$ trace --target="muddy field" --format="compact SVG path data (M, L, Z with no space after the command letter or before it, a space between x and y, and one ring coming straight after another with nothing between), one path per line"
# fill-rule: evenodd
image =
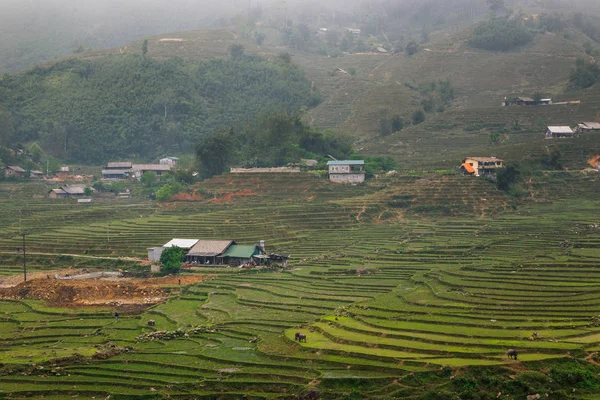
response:
M28 274L28 281L24 283L22 275L13 276L0 279L0 298L11 299L34 299L45 300L49 305L59 307L110 306L122 306L151 305L164 301L170 293L170 287L189 284L203 281L207 277L202 275L172 276L142 279L118 277L91 279L56 279L55 276L75 276L76 272L72 270L62 270Z

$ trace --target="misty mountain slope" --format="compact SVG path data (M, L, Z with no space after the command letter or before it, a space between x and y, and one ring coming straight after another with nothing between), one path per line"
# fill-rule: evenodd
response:
M232 1L192 0L174 0L169 2L150 0L113 0L91 1L65 0L3 0L0 4L0 72L13 72L25 69L46 61L65 56L79 49L96 48L109 48L125 45L131 41L144 36L165 32L186 30L209 26L220 18L233 16L237 11L236 3Z

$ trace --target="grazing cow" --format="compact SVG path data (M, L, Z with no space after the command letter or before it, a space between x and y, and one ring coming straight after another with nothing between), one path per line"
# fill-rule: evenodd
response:
M155 320L148 320L147 322L148 326L155 326L156 323Z
M507 355L509 359L512 359L517 360L518 358L518 354L517 350L513 349L509 349L507 352Z
M298 339L299 342L305 342L306 344L307 338L306 334L299 334Z
M296 332L295 335L295 341L298 341L301 334L300 332Z

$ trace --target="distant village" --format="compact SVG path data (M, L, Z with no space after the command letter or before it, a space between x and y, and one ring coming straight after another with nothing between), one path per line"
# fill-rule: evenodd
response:
M20 180L24 179L37 180L44 180L54 182L70 182L51 189L48 193L48 198L61 199L75 198L81 203L88 203L92 201L90 197L98 191L85 182L92 181L92 176L72 174L69 166L64 166L58 171L51 175L39 170L27 170L17 165L8 165L1 169L5 178ZM103 181L119 181L140 180L145 173L152 173L158 177L175 170L179 159L171 156L160 159L158 163L150 164L139 164L126 161L119 161L109 162L102 168L100 176ZM327 162L327 172L329 180L334 183L357 185L364 182L366 177L365 160L339 160L333 159ZM504 161L495 157L485 156L471 156L463 159L459 169L470 175L491 177L495 175L496 170L504 167ZM579 122L575 126L563 125L546 126L544 133L544 139L555 139L570 138L593 131L600 131L600 122ZM534 99L527 97L516 97L511 99L505 98L502 105L507 107L514 106L545 106L569 103L553 103L551 98ZM300 167L289 166L287 167L257 168L231 168L230 173L286 173L301 172ZM318 164L317 160L302 160L301 165L311 168ZM131 192L125 188L122 192L116 193L117 198L131 198Z

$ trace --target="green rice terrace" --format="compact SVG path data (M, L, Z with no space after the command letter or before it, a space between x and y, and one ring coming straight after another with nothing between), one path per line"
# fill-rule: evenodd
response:
M148 247L159 246L174 238L231 239L246 245L265 239L268 250L292 254L286 268L258 270L197 267L183 270L182 278L203 274L202 282L165 285L166 301L135 308L108 304L94 307L59 305L30 296L36 281L17 287L17 294L0 300L0 398L76 398L147 399L153 398L454 399L600 399L600 219L596 210L600 186L595 175L571 172L542 175L530 183L530 196L517 203L486 180L457 174L402 173L356 186L336 185L311 174L227 174L198 184L196 200L160 204L136 199L79 205L67 200L34 198L41 184L4 184L0 186L0 278L22 274L21 233L26 231L28 270L41 272L73 267L137 272L150 269L142 264ZM507 358L508 349L518 350L518 360ZM306 334L306 342L295 341L296 333ZM45 278L36 283L43 288Z

